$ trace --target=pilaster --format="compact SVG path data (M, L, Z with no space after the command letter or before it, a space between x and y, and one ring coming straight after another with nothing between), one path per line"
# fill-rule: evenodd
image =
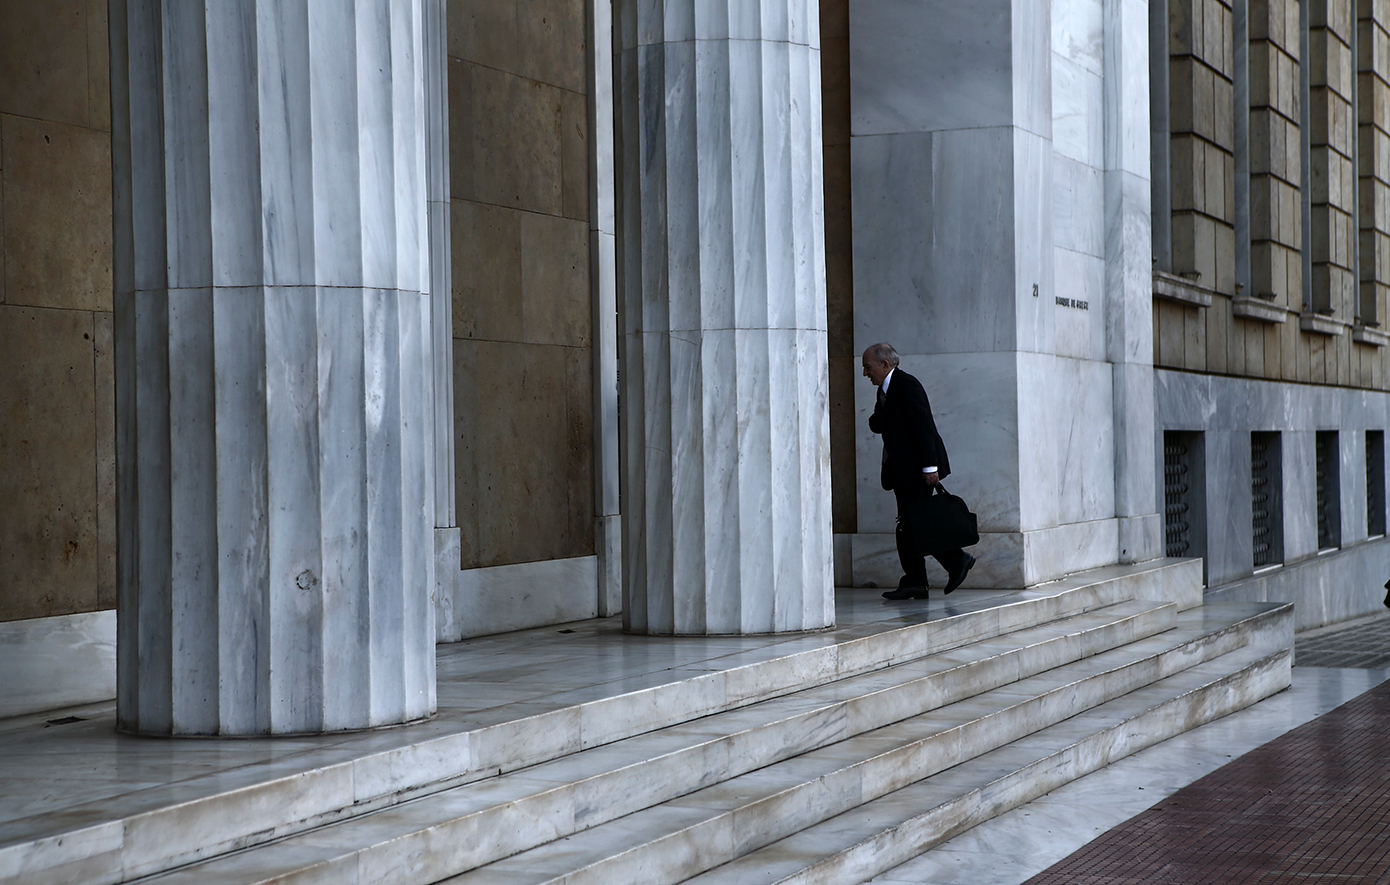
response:
M625 624L632 632L689 634L752 633L817 629L833 623L818 18L810 2L645 2L622 0L615 5L619 99L617 261L620 293Z
M115 234L118 509L118 710L122 728L145 733L242 735L333 731L399 723L427 716L434 710L434 364L432 350L423 0L332 10L300 0L190 4L116 0L111 6Z

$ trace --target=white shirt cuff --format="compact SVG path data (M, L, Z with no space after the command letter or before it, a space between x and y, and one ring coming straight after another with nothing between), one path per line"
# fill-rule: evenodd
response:
M932 467L924 467L921 471L925 474L936 473L938 468L934 466Z

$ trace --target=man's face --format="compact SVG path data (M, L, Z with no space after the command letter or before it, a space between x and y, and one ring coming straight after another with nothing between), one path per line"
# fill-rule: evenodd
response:
M870 380L875 387L880 387L892 368L887 360L877 360L867 352L862 357L863 376Z

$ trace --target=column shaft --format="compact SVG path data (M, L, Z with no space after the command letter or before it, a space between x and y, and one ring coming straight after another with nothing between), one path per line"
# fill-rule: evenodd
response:
M397 723L429 715L434 709L432 383L421 0L329 8L303 0L236 0L212 5L116 0L112 4L118 498L119 720L125 730L169 734L253 734L331 731Z
M754 0L744 3L622 1L618 3L618 252L622 362L624 618L632 632L689 634L750 633L815 629L833 624L818 18L814 3Z

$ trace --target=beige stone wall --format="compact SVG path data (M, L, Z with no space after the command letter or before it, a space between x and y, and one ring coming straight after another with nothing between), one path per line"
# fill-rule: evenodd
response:
M1352 30L1355 24L1353 0L1311 0L1309 7L1309 54L1312 233L1312 279L1311 304L1314 310L1335 316L1352 317L1355 290L1353 210L1356 188L1353 156L1357 124L1351 101L1356 68L1351 50Z
M1250 100L1249 135L1252 291L1243 293L1298 310L1303 302L1301 251L1302 243L1300 93L1300 29L1298 4L1284 0L1266 0L1249 5L1249 32Z
M1390 0L1371 0L1358 4L1357 42L1358 98L1359 222L1360 269L1359 280L1360 316L1364 322L1386 325L1390 282L1390 30Z
M0 621L113 608L115 603L113 370L111 346L111 228L109 75L106 0L5 0L0 5Z
M1154 360L1161 367L1299 382L1385 389L1390 348L1374 346L1373 336L1356 335L1358 284L1362 300L1380 312L1390 275L1390 226L1390 205L1383 173L1390 172L1390 141L1385 140L1390 52L1378 12L1387 0L1367 0L1358 8L1352 0L1311 0L1308 59L1301 59L1298 0L1251 0L1249 7L1249 55L1250 281L1235 280L1233 115L1232 92L1234 45L1229 6L1219 0L1176 0L1170 4L1172 171L1174 270L1207 291L1213 302L1208 308L1154 298ZM1308 132L1301 130L1302 66L1306 66L1310 92ZM1303 204L1305 192L1312 208L1311 253L1304 255ZM1362 253L1358 271L1355 209L1359 183ZM1306 142L1311 158L1311 180L1302 181L1302 152ZM1249 317L1252 302L1269 316L1284 316L1284 323ZM1359 122L1353 99L1358 76L1361 89ZM1316 326L1331 336L1303 326L1305 313L1317 320ZM1312 276L1311 290L1304 292L1305 260ZM1353 53L1354 32L1367 35Z
M820 11L824 170L824 195L829 357L832 506L833 532L852 533L857 531L855 460L854 385L860 381L860 361L854 347L849 107L849 16L847 0L821 0Z
M449 5L449 94L452 210L457 499L464 569L594 553L592 346L589 256L585 6L583 0L456 0Z
M1170 109L1173 248L1173 270L1220 292L1231 293L1234 285L1234 175L1232 115L1232 16L1229 3L1219 0L1170 0Z

